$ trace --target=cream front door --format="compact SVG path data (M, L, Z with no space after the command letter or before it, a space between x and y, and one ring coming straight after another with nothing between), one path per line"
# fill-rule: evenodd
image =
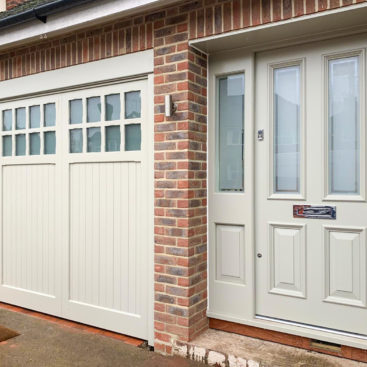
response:
M367 214L365 165L366 123L365 100L366 78L365 74L367 35L264 52L257 55L256 72L256 129L259 135L256 144L256 200L255 204L256 224L256 315L260 317L287 321L357 334L367 335L367 309L366 238Z

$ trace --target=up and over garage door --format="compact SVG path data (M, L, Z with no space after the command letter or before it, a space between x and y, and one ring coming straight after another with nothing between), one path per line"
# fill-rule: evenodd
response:
M9 303L142 338L148 339L148 240L149 187L147 127L149 119L147 78L140 78L112 84L69 90L7 101L0 104L2 121L0 186L1 184L1 271L0 300Z

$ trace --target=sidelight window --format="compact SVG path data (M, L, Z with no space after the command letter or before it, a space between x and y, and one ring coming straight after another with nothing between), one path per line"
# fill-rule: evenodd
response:
M244 74L238 74L217 78L217 104L218 108L217 115L217 148L218 190L224 192L240 192L244 191L244 97L245 81Z

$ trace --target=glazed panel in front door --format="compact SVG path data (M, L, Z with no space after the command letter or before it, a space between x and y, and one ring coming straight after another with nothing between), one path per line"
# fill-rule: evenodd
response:
M257 130L264 130L264 140L256 142L256 240L257 246L256 269L256 315L349 332L367 335L367 323L360 320L367 320L366 267L366 247L367 205L365 201L365 41L364 37L355 38L296 47L259 54L257 58L256 74L257 98L256 106Z

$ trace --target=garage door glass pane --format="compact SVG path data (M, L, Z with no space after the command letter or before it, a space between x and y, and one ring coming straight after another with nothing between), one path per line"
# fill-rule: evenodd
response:
M19 156L24 156L26 151L26 135L24 134L19 134L21 135L16 135L16 155Z
M101 150L101 135L100 128L88 128L87 131L87 151L90 152L100 152Z
M92 97L87 99L87 122L99 122L101 119L101 106L100 97Z
M26 109L24 108L19 108L17 109L16 110L16 130L25 129L26 125Z
M40 107L39 105L37 106L31 106L29 110L30 120L30 128L39 128L40 126Z
M40 153L40 134L38 133L33 133L31 134L30 135L30 155L39 155Z
M217 79L218 93L218 109L217 132L217 138L218 176L219 180L218 185L220 191L244 191L244 159L243 155L244 145L244 90L245 82L243 73L226 77L221 77Z
M136 151L141 149L141 125L139 124L134 124L132 125L126 125L125 128L125 150L128 151Z
M300 65L274 69L274 162L274 192L279 193L300 193Z
M51 126L55 126L56 120L56 108L54 103L44 104L44 126L47 127Z
M329 129L329 192L332 194L358 194L360 191L360 115L360 87L359 64L359 56L351 57L333 60L329 60L329 83L328 87L329 93L328 109Z
M106 127L106 151L109 152L116 151L120 151L121 140L120 127L121 126L108 126L110 127Z
M3 150L2 155L5 156L11 156L12 154L12 136L4 136L2 141L3 145L2 150Z
M70 153L81 153L83 149L83 140L82 129L72 129L74 130L70 130Z
M71 100L69 103L69 109L70 107L69 116L70 114L69 119L70 124L78 124L82 123L83 117L83 106L82 99L77 99L75 100Z
M121 103L120 102L120 94L112 94L114 95L109 95L105 97L106 109L106 114L105 118L107 122L108 121L119 120L120 118Z
M134 92L129 92L125 93L125 119L140 118L141 116L141 96L140 91L132 91Z
M8 131L12 130L12 110L4 110L3 113L3 131Z
M45 132L44 135L44 154L55 154L56 150L56 135L54 131L50 131L52 132Z

